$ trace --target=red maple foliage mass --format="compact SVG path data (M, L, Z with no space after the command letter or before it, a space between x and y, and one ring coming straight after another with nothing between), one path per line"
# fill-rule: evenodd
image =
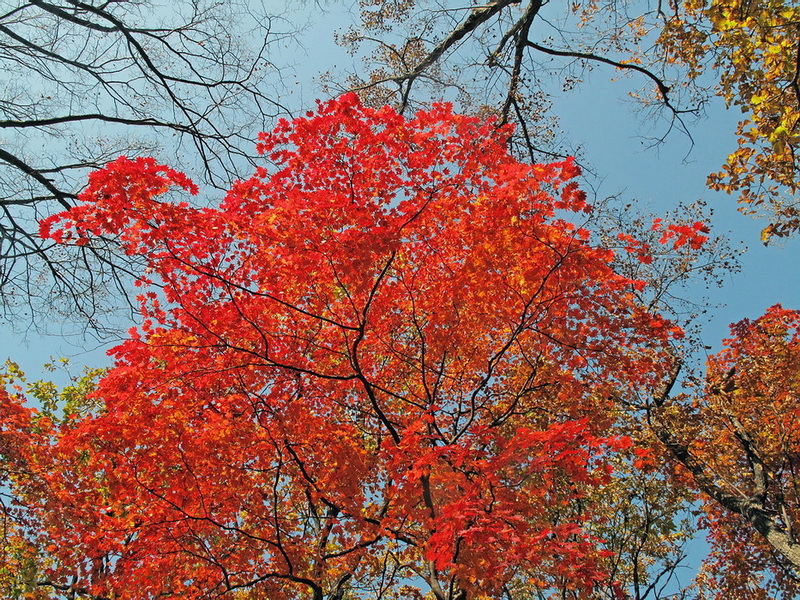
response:
M197 192L187 177L149 159L119 159L92 175L81 206L43 221L42 235L62 243L87 244L96 236L117 236L127 254L140 255L148 266L140 277L142 322L113 352L115 362L92 395L103 408L56 425L7 393L2 399L1 452L19 468L13 478L22 519L33 521L50 557L48 579L56 587L118 598L205 597L231 592L235 598L342 598L347 589L371 598L394 588L403 598L429 592L439 600L491 596L524 572L542 589L563 580L580 596L604 576L599 565L604 545L583 532L593 506L578 500L610 479L608 452L631 444L613 433L621 399L657 386L663 375L667 345L681 331L636 304L633 291L643 285L612 270L613 251L592 246L589 232L572 224L566 216L591 210L573 179L579 172L573 161L525 165L507 153L508 129L436 106L407 120L389 108L370 109L348 94L262 136L258 148L274 166L236 184L217 208L198 208L170 199L182 190ZM700 228L664 232L667 240L698 245Z

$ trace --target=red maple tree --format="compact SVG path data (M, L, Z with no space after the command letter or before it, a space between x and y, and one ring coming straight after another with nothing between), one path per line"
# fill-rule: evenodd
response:
M637 305L632 292L643 285L614 273L612 252L590 244L590 234L565 218L590 209L573 180L579 171L571 160L545 165L523 165L506 152L507 128L456 114L442 104L407 120L388 108L370 109L348 94L261 137L259 149L276 166L236 184L217 208L199 208L168 200L179 189L196 192L188 178L149 159L119 159L93 174L81 206L43 221L42 235L63 243L87 244L96 236L118 236L126 252L143 257L141 326L113 351L115 363L93 393L103 409L56 424L22 405L19 396L3 396L1 441L4 455L20 466L11 477L21 512L34 521L51 560L47 577L51 586L107 598L204 597L231 592L235 598L343 598L345 594L413 597L426 590L439 600L492 596L526 572L526 584L543 589L564 580L577 595L587 594L601 577L602 543L583 532L593 508L579 499L610 479L606 452L631 443L613 434L621 400L657 387L667 364L665 349L680 330ZM700 234L696 228L676 233L683 242Z

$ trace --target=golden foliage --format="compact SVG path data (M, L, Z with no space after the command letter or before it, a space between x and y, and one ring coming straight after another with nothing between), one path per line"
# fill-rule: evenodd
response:
M771 221L762 234L762 241L767 242L771 236L786 236L800 229L800 207L796 198L798 165L796 152L800 145L800 87L797 82L800 63L800 8L795 0L712 0L708 2L693 0L681 5L675 16L668 20L660 40L671 59L688 66L688 77L699 78L709 65L719 76L718 92L729 106L739 107L744 115L737 128L737 144L720 171L709 175L708 184L710 188L738 194L743 212L765 216Z

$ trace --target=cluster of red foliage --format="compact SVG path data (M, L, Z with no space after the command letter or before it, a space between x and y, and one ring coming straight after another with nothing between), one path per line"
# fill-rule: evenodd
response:
M52 558L47 576L54 585L98 595L142 599L170 595L192 598L245 589L261 598L341 597L347 587L368 595L380 587L423 585L440 599L494 594L525 569L536 571L541 589L566 580L572 589L589 591L601 577L602 544L583 531L594 510L580 499L609 480L608 452L630 447L630 439L613 435L621 400L657 389L670 362L666 347L681 330L639 306L633 293L642 286L612 270L613 252L590 245L588 232L557 218L556 212L590 210L573 179L579 172L573 161L528 166L508 155L507 129L436 106L407 121L389 108L366 109L350 94L261 136L259 148L277 167L236 184L217 209L167 201L176 189L197 192L187 177L149 159L119 159L93 174L81 206L42 221L42 235L63 243L85 244L94 236L117 236L126 252L146 260L141 299L142 325L112 352L116 363L93 392L103 410L56 425L21 405L21 397L2 396L2 452L20 463L13 482L26 519L34 520ZM665 242L702 244L703 225L665 229Z

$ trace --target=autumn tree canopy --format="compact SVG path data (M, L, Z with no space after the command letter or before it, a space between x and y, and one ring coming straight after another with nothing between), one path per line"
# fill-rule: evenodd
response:
M252 38L232 34L232 3L187 2L163 21L151 2L28 1L0 15L0 57L15 80L2 107L0 169L6 196L0 221L0 285L4 301L30 303L67 297L92 327L104 300L95 292L137 281L141 323L114 352L114 368L93 373L61 391L43 382L27 383L11 364L0 399L0 595L13 598L138 598L227 596L237 598L594 598L792 598L800 575L796 497L798 313L775 306L762 317L740 322L701 378L686 372L680 329L661 313L675 283L695 271L729 263L713 250L702 218L692 216L603 227L613 215L594 216L575 180L580 170L556 142L546 89L552 75L568 90L592 68L626 73L646 84L640 99L686 133L713 93L743 111L736 147L709 186L739 195L744 210L769 217L763 240L796 232L797 8L790 2L578 3L567 7L515 0L460 5L422 0L361 1L363 23L341 37L358 52L372 44L375 70L347 82L372 109L350 94L261 136L259 170L209 209L187 197L199 189L185 174L142 155L148 149L197 152L203 185L225 189L252 157L246 131L285 109L262 88L269 18ZM676 577L699 512L713 549L690 590ZM459 116L445 103L418 111L431 97L447 96L479 118ZM86 190L84 174L122 151L126 154L93 173Z
M613 272L613 251L592 246L590 232L573 225L568 216L589 211L572 161L524 165L507 152L508 128L456 114L443 104L406 119L390 108L366 109L352 93L261 136L258 149L276 165L235 184L217 208L195 208L172 196L198 190L184 175L149 159L119 159L93 174L79 206L42 221L42 235L59 243L83 246L99 235L118 236L125 252L147 262L139 280L142 321L113 352L115 363L90 396L95 408L59 419L26 406L21 393L2 396L0 448L13 499L4 512L11 540L3 560L37 565L35 575L0 582L40 597L203 597L227 593L236 598L434 597L441 600L493 597L525 598L556 589L571 597L621 594L608 560L613 553L587 526L609 518L592 499L613 483L613 456L623 457L633 441L620 433L625 407L658 389L669 368L668 347L682 332L664 318L646 312L633 293L645 284ZM705 239L702 224L664 227L665 243L699 247ZM646 250L630 242L632 251L646 260Z
M554 121L559 112L553 101L553 89L570 90L582 83L590 69L614 79L625 73L642 88L633 94L663 126L661 136L677 129L691 135L692 123L715 95L743 113L727 160L720 170L708 176L708 187L737 195L742 211L767 218L762 240L794 233L800 228L797 203L799 97L797 32L800 25L800 9L794 0L683 0L671 2L595 2L549 3L538 0L501 0L466 3L431 0L360 0L361 23L340 37L341 42L366 55L367 72L354 73L342 88L354 89L376 104L389 102L404 110L446 93L468 110L498 115L502 120L519 124L516 141L519 153L533 160L566 152Z

